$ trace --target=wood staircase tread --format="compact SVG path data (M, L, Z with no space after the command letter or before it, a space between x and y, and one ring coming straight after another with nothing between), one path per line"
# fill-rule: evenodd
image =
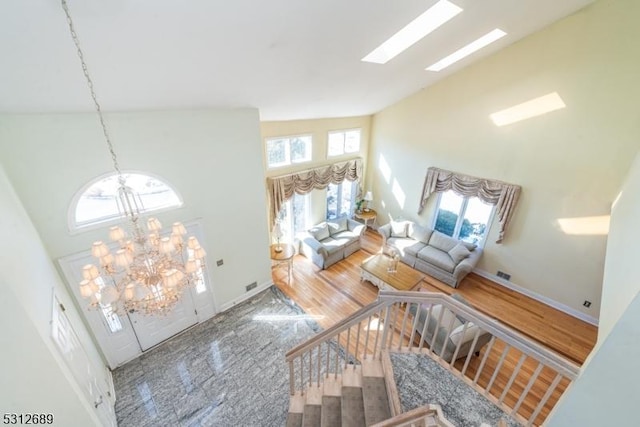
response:
M348 365L344 368L342 378L342 383L343 387L355 387L362 388L362 369L361 365Z
M384 371L383 373L382 363L379 359L375 359L365 358L362 362L362 377L384 377Z

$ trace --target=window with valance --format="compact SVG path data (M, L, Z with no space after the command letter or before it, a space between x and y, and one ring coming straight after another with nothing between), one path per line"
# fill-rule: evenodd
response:
M315 189L324 189L330 184L339 184L346 180L351 181L359 181L362 176L363 168L362 159L357 158L349 161L337 163L312 169L281 176L267 178L267 188L270 208L269 213L270 227L274 226L280 210L284 203L292 197L294 193L301 194L305 194L309 193Z
M438 192L445 192L451 190L462 196L469 197L477 197L486 203L496 205L496 214L500 223L499 236L495 243L502 243L505 234L520 196L521 190L520 186L499 181L475 177L441 169L434 167L430 167L427 172L420 202L419 214L423 211L431 194Z

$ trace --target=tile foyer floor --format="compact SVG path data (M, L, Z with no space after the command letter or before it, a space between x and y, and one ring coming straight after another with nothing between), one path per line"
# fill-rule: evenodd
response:
M285 424L289 401L288 386L289 376L284 357L286 352L313 335L319 329L314 322L280 293L274 286L262 293L166 342L114 371L114 380L117 399L116 412L119 426L280 426Z

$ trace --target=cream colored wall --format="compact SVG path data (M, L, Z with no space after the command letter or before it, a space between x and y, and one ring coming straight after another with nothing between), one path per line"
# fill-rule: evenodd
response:
M267 177L283 175L319 166L338 162L357 157L362 157L366 163L366 154L368 150L370 135L371 116L357 116L359 117L332 118L309 120L261 122L261 132L263 140L263 162ZM267 169L266 162L266 148L265 139L275 137L299 135L308 135L312 135L312 161L281 168ZM356 129L361 129L361 147L360 154L351 154L327 158L327 140L329 131ZM310 219L313 224L323 221L326 217L326 192L318 190L311 193L311 208Z
M212 280L216 304L220 307L246 294L245 286L255 281L260 285L271 282L264 183L258 111L254 109L221 110L145 112L107 114L106 119L121 167L153 173L168 181L183 196L184 206L180 209L156 215L165 226L177 221L201 220L206 240L202 243L207 252L208 271ZM61 114L57 115L0 115L0 155L9 177L53 259L89 249L92 241L107 238L107 227L71 235L67 229L67 210L74 193L83 185L96 177L114 170L95 114ZM224 259L224 265L218 268L214 262L219 259Z
M599 314L606 241L606 235L567 235L559 228L558 219L608 215L637 149L640 130L636 104L640 96L638 51L640 3L633 0L600 0L591 6L511 46L376 114L373 120L367 182L372 184L382 216L403 216L431 225L435 196L421 217L416 214L427 167L435 166L477 176L506 181L523 186L522 197L503 245L494 244L497 228L494 223L479 268L493 274L500 270L511 274L513 283L593 317ZM508 126L495 127L488 114L554 91L558 92L567 105L565 109ZM390 172L387 178L382 173L381 162L387 163ZM590 310L582 306L583 300L593 301Z

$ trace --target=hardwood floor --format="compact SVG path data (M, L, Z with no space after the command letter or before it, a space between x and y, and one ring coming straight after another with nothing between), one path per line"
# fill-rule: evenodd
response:
M456 290L427 275L421 285L423 289L434 292L460 293L477 309L498 320L580 365L583 363L595 344L597 336L597 328L589 324L475 274L469 274ZM295 256L292 282L288 285L286 272L276 268L273 273L273 281L284 293L295 301L308 313L316 316L320 326L326 329L363 307L376 300L378 289L370 283L360 281L360 264L381 250L381 239L377 232L368 229L362 241L362 249L340 262L322 271L301 255ZM544 394L545 386L552 382L554 375L544 370L518 413L526 418L533 413L538 399ZM525 363L505 401L512 404L517 400L517 392L525 387L537 365ZM536 420L536 424L542 423L567 386L562 382ZM499 395L509 379L508 368L504 375L501 370L490 392ZM496 366L503 348L499 342L491 351L487 364ZM512 348L507 355L505 366L516 366L520 353ZM479 383L487 383L493 369L483 370ZM476 363L471 363L467 375L475 375Z

